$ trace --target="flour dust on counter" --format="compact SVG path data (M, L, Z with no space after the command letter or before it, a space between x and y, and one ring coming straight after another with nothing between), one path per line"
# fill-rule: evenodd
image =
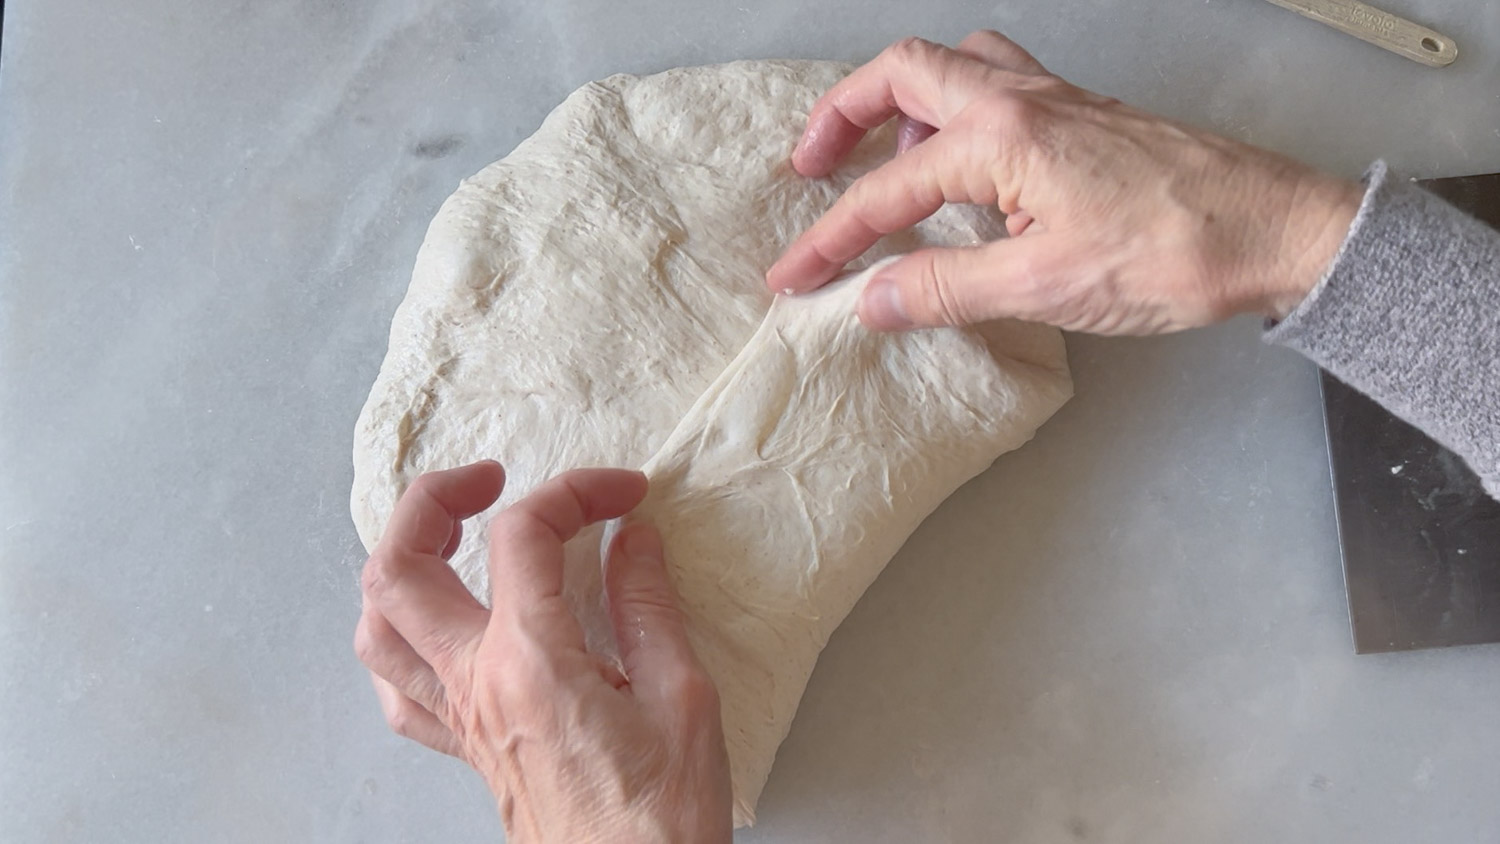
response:
M660 527L695 647L720 692L738 825L747 825L820 651L856 601L919 523L958 486L1025 441L1072 394L1062 337L1052 328L1004 322L978 330L876 335L859 326L852 307L867 274L809 296L773 299L763 284L764 269L860 175L893 155L893 132L874 131L830 179L804 180L788 161L812 102L850 68L829 62L759 61L674 70L647 77L619 75L579 88L509 155L464 182L440 209L418 254L409 290L393 319L387 355L355 429L352 512L363 543L373 548L398 497L419 473L491 457L505 464L509 479L501 507L565 469L594 465L644 467L653 485L640 514ZM886 238L854 267L917 248L972 244L1003 235L997 214L987 209L949 206L910 230ZM564 587L594 650L615 653L600 591L600 528L569 543ZM472 591L486 598L485 514L476 518L451 563Z

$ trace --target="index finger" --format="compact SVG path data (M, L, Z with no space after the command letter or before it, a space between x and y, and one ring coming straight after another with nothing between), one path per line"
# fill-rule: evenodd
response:
M393 510L376 550L399 551L442 556L462 521L486 509L497 499L504 485L505 473L496 461L483 461L458 468L422 474L404 493Z
M497 462L487 461L453 469L421 475L401 496L378 543L362 571L362 590L368 611L376 612L419 656L441 674L455 646L483 628L484 611L440 555L453 542L462 520L488 507L499 497L505 474Z
M489 559L493 610L496 616L515 613L538 602L562 595L564 544L588 524L625 515L640 503L647 491L646 477L640 472L617 469L584 469L567 472L550 480L494 518L491 524Z
M821 177L832 171L868 132L900 114L939 130L984 91L990 90L1004 71L972 55L918 38L907 38L892 45L829 89L812 108L802 137L792 157L793 167L804 176Z
M811 290L825 283L885 235L909 227L938 211L947 202L988 204L994 202L993 184L975 158L983 150L998 156L998 142L993 138L964 138L941 132L858 179L815 224L795 240L767 272L767 283L774 291L793 292Z

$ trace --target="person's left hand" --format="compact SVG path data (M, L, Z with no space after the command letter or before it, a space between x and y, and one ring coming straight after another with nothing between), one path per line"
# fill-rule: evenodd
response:
M370 671L387 720L396 732L464 760L482 774L496 798L511 841L730 841L731 829L730 783L716 690L689 645L655 530L642 524L625 527L611 544L604 585L620 653L619 665L586 651L583 632L563 597L563 544L587 524L625 515L643 499L648 485L640 472L596 468L561 474L496 516L490 529L491 610L477 603L445 561L459 546L462 520L488 508L500 495L505 476L497 463L487 462L421 476L402 496L363 572L364 611L355 634L355 650Z

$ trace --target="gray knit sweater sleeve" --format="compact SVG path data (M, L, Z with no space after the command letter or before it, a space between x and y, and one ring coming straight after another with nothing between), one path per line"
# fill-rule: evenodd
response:
M1376 162L1366 174L1367 192L1348 235L1327 274L1290 316L1267 331L1266 340L1295 349L1468 460L1492 496L1500 497L1500 233L1389 172L1384 162Z

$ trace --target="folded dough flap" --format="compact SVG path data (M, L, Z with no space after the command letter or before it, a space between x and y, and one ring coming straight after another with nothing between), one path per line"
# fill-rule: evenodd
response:
M720 691L736 804L735 825L747 825L821 649L857 600L922 520L952 492L1003 453L1019 446L1072 394L1061 336L1054 329L1016 323L974 331L940 330L878 335L863 328L854 316L857 296L877 266L809 295L778 298L750 341L693 406L646 467L652 491L638 512L660 528L697 653Z

